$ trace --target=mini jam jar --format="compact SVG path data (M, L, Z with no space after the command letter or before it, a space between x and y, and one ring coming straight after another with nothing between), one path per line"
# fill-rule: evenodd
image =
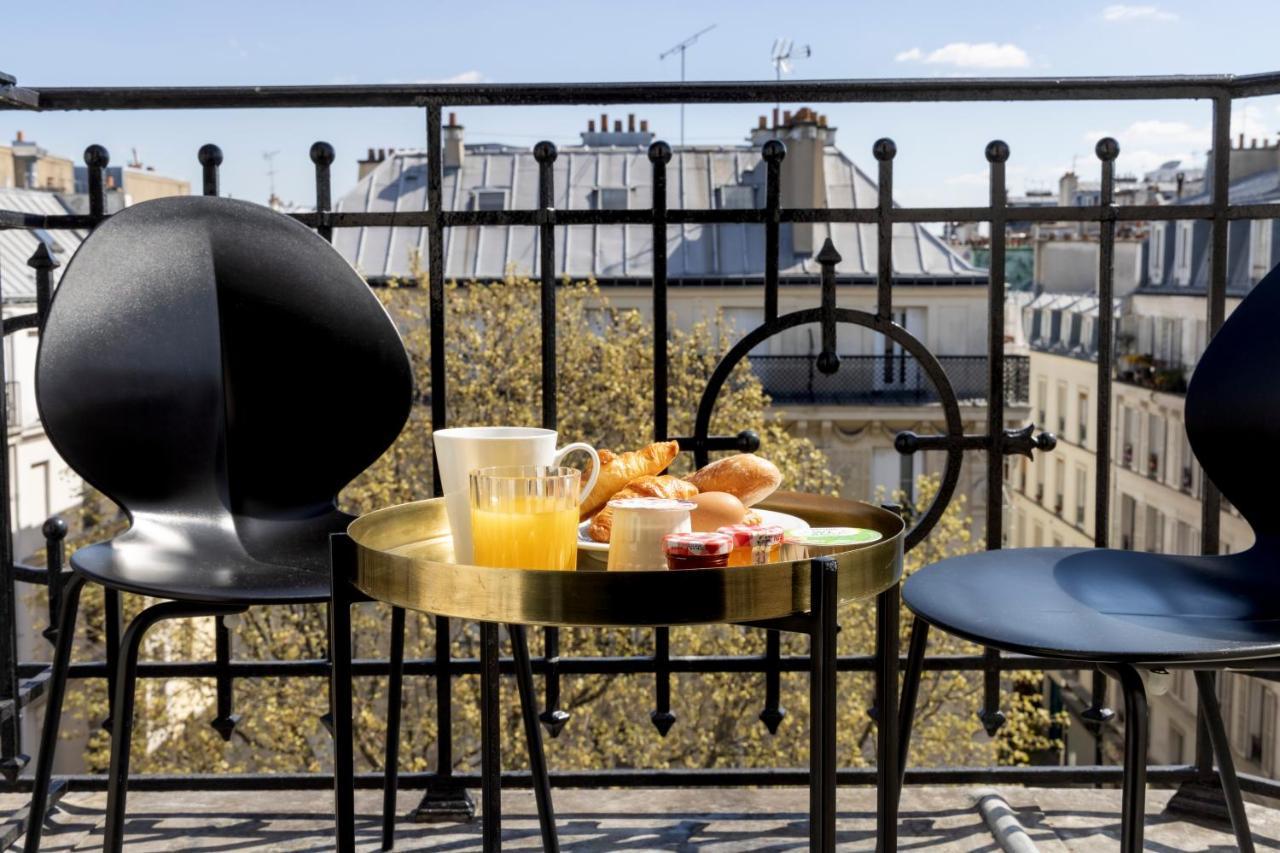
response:
M665 570L667 566L666 556L663 550L663 537L670 533L682 533L691 531L690 513L697 505L692 502L661 498L642 497L615 499L606 504L613 510L613 521L607 565L609 571Z
M777 525L768 525L752 526L739 524L720 527L718 532L732 536L734 543L734 548L728 560L728 566L759 565L779 561L784 532L782 527Z
M668 569L675 570L710 568L722 568L727 566L729 557L734 545L734 539L727 534L715 532L689 532L687 533L671 533L663 537L663 548L666 555Z

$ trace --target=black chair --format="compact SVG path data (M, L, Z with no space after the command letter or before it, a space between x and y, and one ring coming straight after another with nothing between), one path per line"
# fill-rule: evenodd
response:
M138 650L146 630L167 618L240 613L249 606L330 600L329 535L344 531L351 518L336 508L336 492L377 458L398 435L411 410L412 378L408 356L390 318L360 276L321 237L294 221L257 205L220 198L186 197L145 202L117 213L94 231L72 259L54 296L41 341L37 367L37 396L44 425L57 451L84 479L126 509L132 525L123 535L76 551L65 587L25 848L38 850L81 589L86 580L119 591L168 599L139 613L122 636L114 684L111 758L105 850L121 849ZM220 714L219 729L229 739L233 722ZM220 672L227 664L224 643L219 643Z
M924 568L905 583L902 597L916 615L904 686L904 703L914 703L930 624L977 643L1011 652L1067 659L1098 666L1118 680L1125 696L1125 760L1122 800L1122 850L1142 849L1148 732L1143 669L1193 669L1232 824L1241 851L1254 849L1214 686L1214 670L1276 667L1266 659L1280 654L1280 520L1273 493L1280 478L1280 341L1274 325L1280 314L1280 269L1276 268L1238 306L1209 345L1193 375L1186 395L1185 418L1190 443L1207 476L1244 516L1256 534L1256 544L1246 552L1222 556L1178 556L1099 549L1046 548L998 550L946 560Z

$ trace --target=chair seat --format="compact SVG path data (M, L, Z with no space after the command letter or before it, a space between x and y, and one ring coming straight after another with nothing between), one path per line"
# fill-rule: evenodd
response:
M927 622L963 638L1012 652L1096 662L1161 663L1248 659L1280 654L1280 584L1274 559L1257 550L1227 556L1194 557L1099 549L1031 548L992 551L944 560L921 569L906 581L902 595L908 607Z
M112 540L87 546L71 555L71 567L90 580L118 590L162 598L198 602L237 604L276 604L327 601L331 593L328 534L344 530L351 517L337 512L320 517L282 522L271 522L223 519L205 523L134 515L132 528Z

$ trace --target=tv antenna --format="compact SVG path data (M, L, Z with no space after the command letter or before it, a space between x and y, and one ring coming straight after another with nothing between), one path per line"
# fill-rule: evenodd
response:
M771 62L775 69L775 77L777 82L781 82L783 75L792 72L794 61L811 57L812 51L809 45L795 46L793 39L780 37L775 40L771 52ZM780 108L780 102L776 105Z
M686 77L686 55L687 49L697 42L699 38L714 29L716 25L712 24L697 32L660 54L659 58L661 62L678 51L680 56L680 81L684 84ZM683 148L685 141L685 103L680 104L680 143Z
M276 199L276 189L275 180L276 172L274 164L275 157L281 152L278 150L263 152L262 156L267 165L267 174L269 181L269 203L273 203Z

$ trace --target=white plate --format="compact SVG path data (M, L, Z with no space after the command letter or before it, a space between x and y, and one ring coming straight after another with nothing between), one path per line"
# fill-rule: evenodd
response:
M809 529L810 525L802 519L792 515L764 509L755 510L760 516L763 524L779 525L786 531L798 529ZM590 519L580 523L578 530L578 546L580 550L595 552L607 552L609 548L608 543L600 543L590 538L588 531L590 524Z

